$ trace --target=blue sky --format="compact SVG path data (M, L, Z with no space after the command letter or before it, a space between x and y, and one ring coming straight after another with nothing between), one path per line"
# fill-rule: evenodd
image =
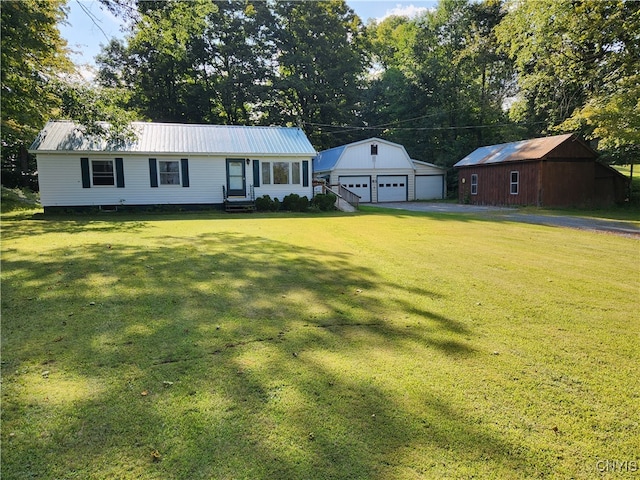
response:
M122 37L121 22L94 0L68 0L69 13L66 25L62 25L60 29L72 52L71 59L78 65L93 65L95 56L99 53L102 45L106 45L112 37ZM427 8L434 8L438 0L391 1L362 0L347 0L347 4L359 15L365 24L369 18L380 19L391 14L412 16ZM86 72L84 77L91 77L90 73Z

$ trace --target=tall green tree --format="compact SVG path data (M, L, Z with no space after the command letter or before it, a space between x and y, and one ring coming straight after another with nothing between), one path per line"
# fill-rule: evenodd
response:
M275 18L267 3L263 1L229 1L217 2L218 12L210 17L203 36L194 44L196 83L202 87L195 94L201 98L206 98L211 106L209 111L216 112L215 117L211 116L211 121L233 124L247 124L260 122L264 116L262 107L270 93L273 81L276 31Z
M191 121L197 107L187 101L188 90L193 86L191 44L195 38L201 37L204 33L207 15L218 9L212 2L199 0L194 2L142 2L138 4L139 16L133 31L125 41L113 40L96 60L100 68L98 81L105 86L128 89L131 93L129 107L135 109L142 116L158 121Z
M637 155L640 139L640 3L622 0L539 0L534 2L512 0L508 7L508 13L497 29L498 37L517 65L520 99L512 110L513 117L541 122L546 131L577 130L589 137L600 140L600 147L627 163L634 158L624 159L625 155Z
M215 1L208 0L180 1L138 2L139 13L131 33L125 40L112 42L98 58L100 69L98 79L104 85L126 87L132 92L130 105L146 117L158 121L203 122L234 124L255 122L260 116L257 106L261 105L268 91L273 69L271 62L274 55L273 18L266 2L235 0Z
M72 119L78 123L78 127L86 133L114 139L130 138L132 134L128 124L132 117L121 108L123 92L112 89L100 89L83 82L69 58L66 43L60 34L59 24L67 20L66 0L23 0L2 3L1 8L1 55L2 101L1 105L2 179L4 185L21 185L37 188L35 174L36 166L35 159L26 150L49 119ZM105 122L109 122L111 127L105 128Z
M53 87L61 73L70 73L74 68L68 57L67 46L58 29L58 24L66 18L65 0L40 1L36 0L24 0L21 1L2 2L1 9L1 111L1 133L3 168L3 183L11 176L15 176L14 182L20 183L28 172L34 171L35 167L27 152L28 147L44 124L60 105L60 100Z
M277 75L274 81L274 90L277 95L271 106L269 116L275 122L303 125L315 146L319 148L335 147L335 139L325 126L345 124L351 125L358 119L359 103L366 62L364 28L360 20L343 0L326 0L322 1L278 1L273 6L280 26L277 43Z
M512 89L513 70L509 58L498 50L495 29L504 15L501 2L492 0L471 3L465 0L442 0L435 9L413 19L391 17L378 24L368 25L374 62L382 68L370 82L366 97L367 112L364 117L372 120L369 124L382 126L381 134L406 146L410 155L445 166L450 166L479 145L504 141L515 133L507 120L503 106Z

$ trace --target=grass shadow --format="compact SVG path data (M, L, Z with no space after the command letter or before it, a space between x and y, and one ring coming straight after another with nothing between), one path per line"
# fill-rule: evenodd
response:
M476 466L478 473L527 471L526 451L473 421L469 412L449 402L434 380L415 384L416 394L408 405L389 382L399 374L407 355L429 355L462 361L477 354L473 344L474 330L464 322L413 305L409 300L382 298L381 293L405 288L380 278L376 270L355 263L349 254L232 232L192 235L180 232L144 247L94 242L79 250L52 247L44 257L3 260L3 430L14 433L2 449L3 470L10 476L172 478L376 478L445 473L443 461ZM122 229L144 232L147 225L139 221L115 222L111 225L77 220L60 224L61 232L76 234L93 229L105 233ZM419 320L411 326L395 319L407 315ZM422 286L411 294L438 297ZM442 462L430 459L433 454L442 454ZM46 223L43 231L52 231L56 226Z

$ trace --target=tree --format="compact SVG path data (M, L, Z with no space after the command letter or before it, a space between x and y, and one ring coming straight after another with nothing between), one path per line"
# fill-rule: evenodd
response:
M33 0L3 2L1 10L1 85L2 99L1 132L3 171L3 183L23 184L27 179L27 174L35 170L34 162L27 153L27 149L40 129L59 106L60 102L52 87L60 74L72 71L73 67L67 55L66 43L60 35L57 25L66 18L65 0L52 0L44 2Z
M130 138L132 134L129 124L132 116L121 108L123 92L112 89L98 89L81 81L68 57L66 43L60 35L58 24L66 20L66 2L62 0L39 1L35 0L3 2L1 11L2 19L1 51L2 59L2 180L5 185L37 187L35 175L36 165L35 159L26 150L48 120L58 118L73 119L86 134L100 136L115 140ZM105 128L105 122L109 122L109 128Z
M520 100L512 111L513 116L543 122L546 131L578 131L590 138L599 140L599 146L610 158L629 163L637 157L640 140L640 15L640 3L621 0L611 1L589 0L540 0L535 2L513 1L509 4L508 13L497 29L498 37L517 65Z
M504 100L511 94L513 73L511 62L506 55L499 53L494 31L503 15L501 2L490 0L478 3L470 3L464 0L442 0L436 8L414 19L391 17L378 24L374 23L367 26L371 40L374 63L380 66L380 70L371 81L366 96L366 111L363 115L369 125L378 125L382 135L405 146L411 155L444 166L450 166L478 146L510 139L514 132L507 119L503 107Z
M142 2L138 3L139 17L125 42L111 42L98 58L100 83L109 87L120 86L131 90L130 105L146 117L156 121L203 122L231 124L247 124L260 118L259 108L267 94L273 69L271 62L274 56L273 19L267 3L259 1L245 1L231 0L221 1L199 0L185 1Z
M321 1L283 1L275 3L274 8L280 29L277 44L278 53L277 60L278 69L274 84L276 95L269 110L269 117L273 122L303 125L316 148L327 148L335 146L335 139L326 130L325 125L353 124L358 118L358 105L366 62L364 29L359 19L343 0Z

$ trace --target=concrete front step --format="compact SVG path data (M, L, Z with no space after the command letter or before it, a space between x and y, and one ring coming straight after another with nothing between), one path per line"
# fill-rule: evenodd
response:
M338 210L345 212L356 212L357 210L356 208L345 200L341 198L338 198L335 205Z

